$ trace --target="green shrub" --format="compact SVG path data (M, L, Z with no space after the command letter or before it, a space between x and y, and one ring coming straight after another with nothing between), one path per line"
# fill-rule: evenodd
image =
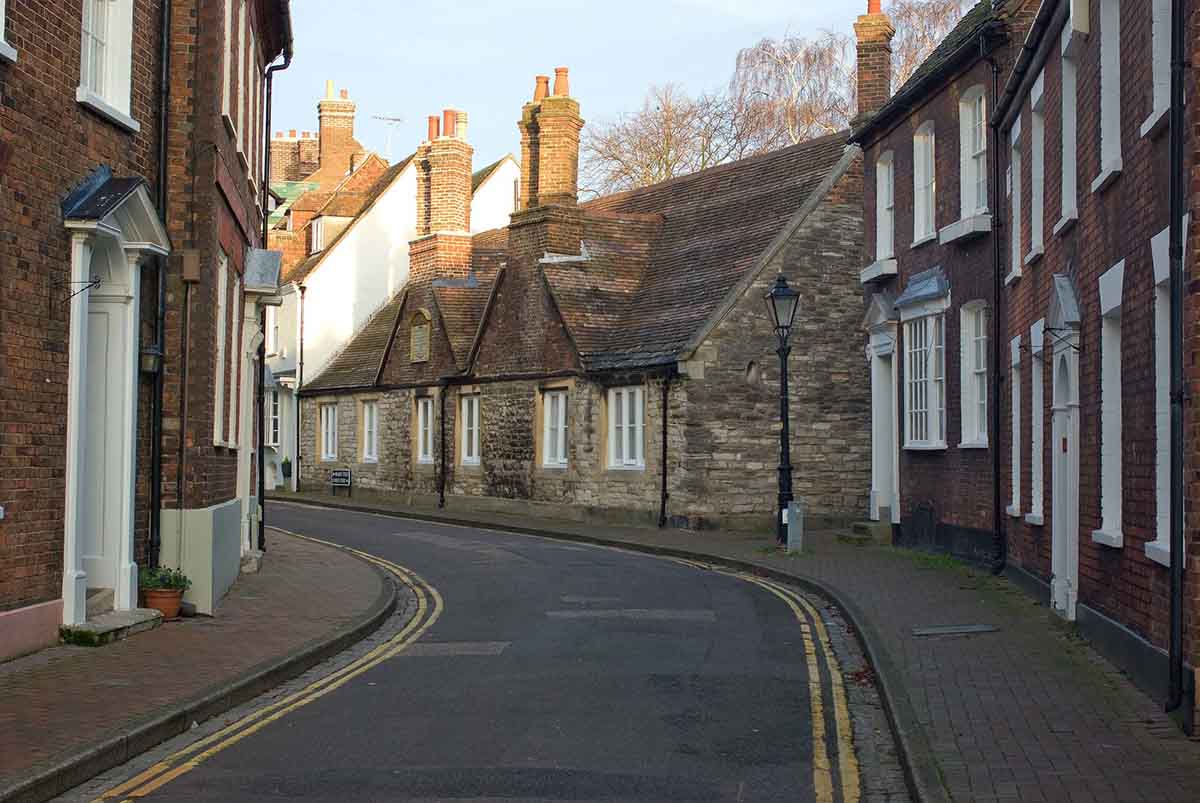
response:
M180 570L163 567L154 568L144 567L139 571L139 587L143 590L179 590L186 591L191 585L190 579Z

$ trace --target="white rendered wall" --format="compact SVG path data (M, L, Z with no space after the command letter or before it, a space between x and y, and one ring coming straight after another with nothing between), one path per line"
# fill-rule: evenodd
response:
M519 167L512 158L506 158L487 180L477 190L472 200L471 213L471 232L475 233L508 226L514 207L514 183L518 180L520 173Z

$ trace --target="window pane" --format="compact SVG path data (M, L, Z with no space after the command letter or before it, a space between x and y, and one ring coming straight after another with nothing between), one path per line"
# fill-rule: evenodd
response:
M624 392L615 390L612 395L614 414L614 449L613 462L619 464L624 462L624 429L623 424L624 408Z
M635 463L637 459L637 443L636 445L637 417L635 408L636 400L636 393L628 391L625 394L627 407L626 428L627 447L626 452L626 461L629 463Z

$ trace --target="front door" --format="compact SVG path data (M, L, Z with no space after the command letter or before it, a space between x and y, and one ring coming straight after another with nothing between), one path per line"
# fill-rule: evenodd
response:
M1057 355L1054 379L1054 402L1052 422L1053 451L1052 470L1052 564L1051 603L1056 613L1069 620L1076 619L1076 602L1078 591L1079 440L1079 414L1074 361L1069 351Z
M892 516L897 510L894 489L896 484L895 467L897 448L894 423L895 412L895 394L892 355L875 356L871 359L872 377L872 484L870 506L870 518L875 521L892 520Z

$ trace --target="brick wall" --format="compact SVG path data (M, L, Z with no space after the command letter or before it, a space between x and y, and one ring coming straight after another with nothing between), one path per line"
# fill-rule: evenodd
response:
M4 292L0 294L0 501L6 512L0 524L0 611L57 598L61 593L66 421L67 343L69 321L70 239L62 225L59 202L95 167L107 163L117 175L144 177L155 190L157 142L159 3L154 0L134 4L131 116L141 124L140 133L132 134L77 104L74 90L79 85L81 18L78 3L53 2L48 4L9 0L5 39L19 51L17 63L0 62L0 139L10 151L6 165L0 165L0 271L4 278ZM139 554L143 550L147 523L146 485L138 483L136 513ZM148 460L147 415L138 434L138 460ZM139 415L148 410L150 385L139 383Z

